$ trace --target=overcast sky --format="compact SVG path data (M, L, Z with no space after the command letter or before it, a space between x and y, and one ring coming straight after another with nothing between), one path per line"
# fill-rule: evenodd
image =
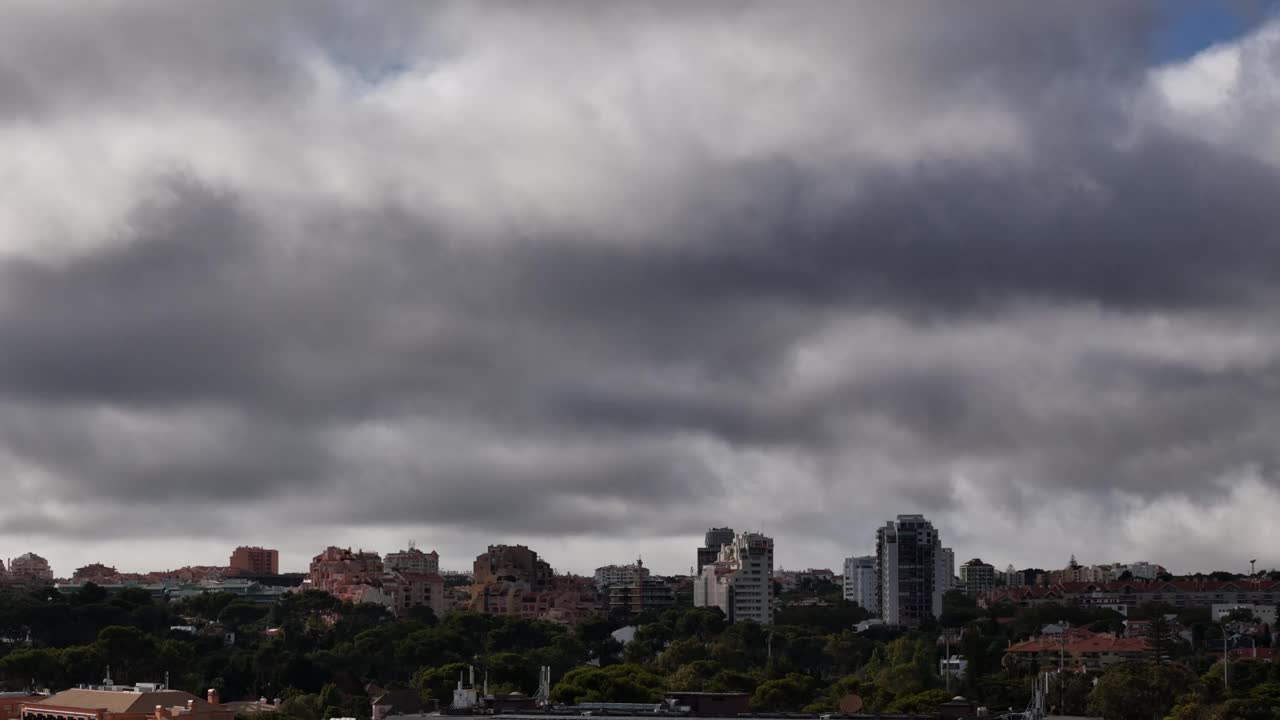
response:
M658 571L686 573L710 524L773 535L782 567L830 567L873 548L874 529L898 513L926 513L961 560L1060 568L1072 553L1085 562L1150 560L1180 571L1280 566L1280 20L1253 2L1232 3L1230 21L1200 35L1158 2L560 3L101 2L69 8L42 0L5 0L0 13L0 558L36 550L62 575L95 560L132 570L224 563L235 544L278 546L289 571L331 543L391 552L413 539L459 569L492 542L526 542L563 572L643 558Z

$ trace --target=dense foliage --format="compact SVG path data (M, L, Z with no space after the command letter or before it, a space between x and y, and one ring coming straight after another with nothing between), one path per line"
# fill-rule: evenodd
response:
M1066 607L980 609L961 594L948 594L940 624L908 632L881 626L858 633L853 628L867 613L840 600L782 608L772 629L751 623L729 624L717 609L682 608L634 618L635 639L624 646L611 635L625 620L600 618L573 628L542 622L456 612L439 619L426 609L397 620L379 606L345 604L317 591L288 595L273 606L255 605L222 593L176 601L155 600L141 589L109 594L91 585L73 594L0 592L0 689L57 688L100 682L108 667L116 683L169 680L171 686L200 694L208 687L218 688L226 699L282 698L283 717L310 720L339 716L369 717L369 686L415 688L422 697L447 703L459 675L469 664L487 674L492 692L535 692L540 665L552 667L555 702L656 702L668 691L732 691L749 693L756 711L834 712L846 696L859 695L870 712L928 713L957 693L999 710L1026 706L1038 668L1005 655L1009 643L1036 633L1043 624L1062 621L1100 631L1119 630L1121 618L1113 612ZM1280 707L1280 676L1269 663L1234 661L1227 690L1222 669L1172 633L1159 607L1145 607L1133 615L1155 619L1149 635L1156 649L1147 661L1114 666L1100 677L1065 675L1050 688L1051 706L1064 712L1119 718L1140 717L1211 718L1272 717L1270 707ZM949 649L968 658L968 671L947 683L939 674L942 626L954 628ZM1180 620L1205 638L1208 615L1188 610Z

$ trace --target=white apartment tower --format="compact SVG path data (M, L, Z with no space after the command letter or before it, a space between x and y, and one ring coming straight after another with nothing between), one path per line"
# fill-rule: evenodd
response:
M720 607L730 622L753 621L762 624L772 624L773 540L759 533L742 533L735 536L731 543L723 545L715 562L704 566L694 585L694 605L700 607Z
M876 602L876 556L853 556L845 559L843 574L843 596L845 600L857 603L861 607L875 614L879 612Z
M886 624L914 627L926 620L941 615L943 594L951 584L953 557L949 550L943 548L937 530L921 515L899 515L896 521L891 521L877 531L876 544L877 560L876 602L882 619Z

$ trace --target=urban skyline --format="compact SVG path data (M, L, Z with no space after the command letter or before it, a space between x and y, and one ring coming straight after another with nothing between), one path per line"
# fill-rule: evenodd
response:
M142 556L123 558L86 550L75 562L62 562L35 547L13 546L14 552L0 549L0 563L8 563L11 558L31 552L49 561L57 578L69 578L73 569L97 563L108 565L123 573L159 572L189 567L228 567L228 553L235 549L268 550L275 553L280 573L305 573L319 547L342 547L379 553L384 556L415 547L436 551L439 546L410 539L383 546L353 542L328 542L309 549L287 552L266 540L227 549L216 555L190 557L176 564L160 566ZM678 559L659 567L643 549L632 545L631 556L622 555L595 565L578 565L555 556L552 565L558 573L590 577L601 567L631 565L640 559L648 571L660 576L697 575L692 559L681 566ZM1239 566L1183 567L1168 559L1132 557L1114 553L1105 557L1085 558L1086 564L1095 565L1153 562L1177 576L1225 572L1246 575L1254 571L1269 571L1280 567L1261 563L1253 556L1241 560ZM840 558L806 556L800 549L791 548L791 553L801 560L795 563L774 563L775 572L828 568L841 575L849 559L865 557L874 562L878 528L873 528L864 544L850 547ZM953 548L949 539L943 549L953 554L953 578L963 579L962 567L973 560L982 560L992 565L995 571L1002 572L1009 566L1019 570L1033 568L1049 571L1077 562L1077 554L1069 552L1067 559L1049 557L1038 563L1019 563L1002 556L979 556L968 553L964 548ZM470 572L475 554L452 555L440 551L439 569L443 572ZM489 544L536 546L540 548L555 546L547 538L498 539ZM695 550L704 549L701 536L694 536L681 551L687 559L693 557ZM786 549L786 540L782 539L778 549ZM945 529L939 528L940 534L950 537ZM287 560L294 557L301 558L296 563Z

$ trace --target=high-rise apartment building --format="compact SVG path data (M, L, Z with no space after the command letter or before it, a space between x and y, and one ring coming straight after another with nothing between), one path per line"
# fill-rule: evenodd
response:
M742 533L734 537L730 543L722 546L715 562L704 566L694 585L694 605L701 607L720 607L730 622L753 621L763 624L772 624L773 562L773 540L759 533Z
M704 546L698 549L696 563L694 567L694 576L699 575L704 566L716 562L722 547L733 542L736 534L732 528L725 527L723 528L711 528L707 530L704 539Z
M899 515L896 521L891 521L876 531L877 565L876 602L885 624L913 627L928 619L941 614L943 594L949 584L947 562L938 532L922 515Z
M843 579L843 596L845 600L857 603L861 607L873 613L879 613L876 603L876 556L857 556L847 558L844 562Z
M956 579L956 569L954 552L952 548L942 547L941 552L942 559L939 569L941 576L942 589L944 593L954 588Z
M981 593L991 592L996 587L996 571L993 565L984 562L980 559L975 558L962 565L959 570L961 587L968 596L976 597Z
M257 575L279 575L279 555L278 550L252 546L242 546L236 548L230 557L229 564L231 568L244 574Z

